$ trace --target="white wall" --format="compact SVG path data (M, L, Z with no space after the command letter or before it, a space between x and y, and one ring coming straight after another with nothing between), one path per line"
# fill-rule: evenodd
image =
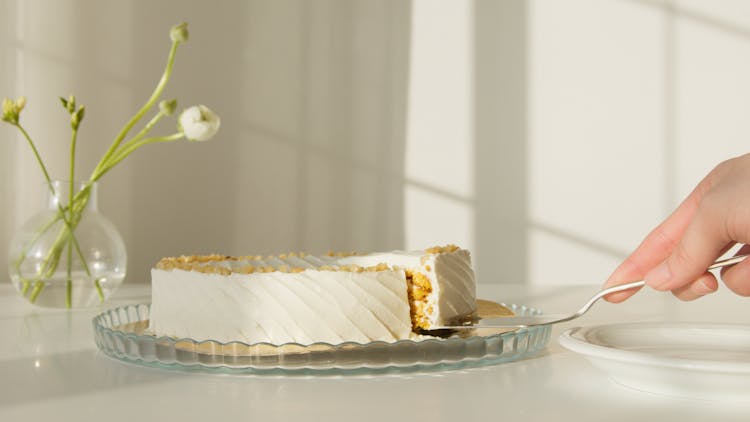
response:
M529 279L541 283L564 283L603 280L626 254L637 245L645 234L672 210L691 189L718 162L750 150L750 77L750 3L739 1L698 1L570 0L563 2L537 0L530 4L528 18L530 39L529 54L529 153L530 201L529 226Z
M376 1L155 1L151 2L0 0L0 96L26 95L30 101L24 119L57 177L64 177L67 158L67 123L55 97L73 92L88 108L79 145L80 169L91 169L123 122L149 94L160 73L168 46L168 27L183 20L190 22L191 39L178 54L175 76L167 92L185 106L201 101L222 115L221 135L209 143L156 146L141 150L104 179L99 208L119 226L129 250L129 282L146 282L148 268L163 255L217 252L235 254L309 251L417 248L453 241L473 249L481 282L599 283L654 224L658 223L711 167L721 160L745 152L750 123L750 4L740 1L536 0ZM5 256L12 231L41 204L42 179L23 140L6 125L0 127L0 259Z
M25 1L1 0L0 15L3 20L1 43L3 96L26 94L30 103L23 117L51 166L52 173L64 178L67 153L67 123L56 96L75 92L88 111L79 141L80 165L89 171L129 115L146 99L160 75L168 51L170 26L183 20L190 22L191 38L178 52L175 75L166 93L186 105L204 102L222 116L220 135L209 143L157 145L140 150L103 179L99 208L119 226L129 250L129 282L147 282L148 270L161 256L213 252L232 254L296 251L365 250L403 247L403 180L409 4L398 1L377 2L235 1L215 2ZM28 150L12 129L0 126L0 155L4 161L0 206L0 256L5 256L11 231L41 204L43 181ZM171 131L173 122L160 131Z

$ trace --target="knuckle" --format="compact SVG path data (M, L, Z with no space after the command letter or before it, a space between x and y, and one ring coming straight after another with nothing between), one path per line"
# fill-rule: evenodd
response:
M674 247L673 252L671 258L666 261L666 263L672 275L673 274L678 274L684 271L685 268L689 268L693 260L692 254L685 245L684 243L680 242Z
M726 215L724 228L726 236L728 239L744 243L750 242L750 211L747 206L743 206L742 204L731 204L726 208L730 210Z
M661 225L654 229L654 233L657 239L657 245L663 245L663 252L668 252L672 250L677 244L677 240L667 231L663 225Z
M709 224L718 220L722 215L726 213L727 206L726 199L722 192L718 192L715 190L706 193L698 205L696 212L696 217L703 224Z
M726 160L725 160L716 165L712 171L709 173L714 174L722 174L726 172L727 170L733 166L735 161L736 161L736 158L731 158Z
M730 175L737 166L742 166L743 157L735 157L723 161L716 165L708 175L707 180L709 181L709 185L713 185L719 181Z
M631 256L625 259L618 270L619 275L625 278L642 278L647 271L640 261L631 255Z

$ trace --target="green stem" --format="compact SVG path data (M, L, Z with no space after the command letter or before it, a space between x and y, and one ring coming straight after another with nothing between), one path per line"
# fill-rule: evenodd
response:
M13 123L21 132L27 141L30 146L47 182L49 188L53 195L55 191L50 177L46 167L43 162L39 153L34 143L29 135L20 123Z
M78 244L72 229L70 222L65 213L65 210L70 207L70 203L65 209L58 203L58 215L43 228L39 231L34 239L26 245L24 250L19 257L16 263L16 270L20 277L20 267L24 261L28 252L28 249L35 244L38 239L61 218L65 221L65 224L74 238L76 245ZM34 143L30 136L20 123L13 124L19 129L30 146L42 171L52 196L56 196L55 190L48 172ZM80 251L80 247L78 247L80 259L85 263L85 261ZM71 181L74 179L71 176Z
M48 187L52 196L57 196L47 169L35 144L26 130L19 122L13 123L23 135L30 147L41 169ZM65 211L58 202L58 216L52 221L37 235L33 241L28 243L25 247L25 251L20 256L16 263L16 269L20 277L20 268L26 257L28 250L38 239L45 232L61 217L64 221L71 235L75 238L69 219L66 218ZM38 295L44 287L44 283L39 284L39 281L35 286L32 292L32 304ZM72 144L72 157L74 156L76 132L74 130ZM74 176L71 173L71 185ZM81 254L80 259L85 260ZM72 205L72 200L68 207ZM24 286L26 290L28 286Z
M44 287L44 282L40 280L37 280L34 285L34 288L33 288L29 299L31 303L35 303L39 295Z
M72 242L72 236L68 238L67 251L67 269L66 292L66 306L69 310L72 306L72 253L73 249Z
M64 244L68 236L73 235L74 231L82 217L82 213L88 201L89 195L88 191L85 196L81 197L77 202L75 202L70 206L72 218L69 224L62 228L60 233L54 243L44 260L45 265L40 272L45 277L49 277L56 270Z
M179 133L163 137L143 138L163 116L162 112L156 115L136 136L120 148L123 141L130 131L156 102L163 92L171 76L179 41L173 41L162 77L150 97L137 113L128 121L118 134L96 167L88 181L79 192L73 195L75 175L75 148L77 131L74 127L71 144L70 188L68 206L63 208L58 202L58 214L38 232L32 242L25 246L25 250L16 263L16 269L20 277L20 269L30 248L58 221L62 219L65 224L46 256L42 268L37 272L39 277L34 283L30 299L34 303L45 285L43 278L54 273L59 263L60 258L66 244L68 248L68 283L67 305L71 307L72 267L72 245L80 258L88 277L92 276L75 236L75 230L82 217L83 212L89 199L91 186L115 166L138 148L149 143L173 141L182 138L183 134ZM39 164L52 195L56 195L50 176L33 141L26 131L19 123L14 123L22 133L28 142ZM97 278L94 282L101 302L104 298L100 282ZM31 281L24 278L24 293L29 288Z
M22 284L22 288L21 292L22 296L25 296L30 286L30 281L27 279L19 276L20 279Z
M142 139L166 114L160 110L144 127L137 135L120 146L118 150L114 152L114 156L110 155L107 161L102 160L97 167L92 176L92 179L96 178L97 180L105 173L123 159L117 159L122 155L123 151L129 151L128 154L144 144L140 142ZM101 176L97 174L101 172ZM133 148L136 144L137 146Z
M141 108L126 124L121 130L95 169L94 173L96 173L108 162L110 158L115 152L122 142L127 134L132 128L155 103L161 95L167 84L171 75L177 49L180 43L179 41L173 41L169 54L164 72L157 86L148 100Z
M98 180L114 167L137 149L145 145L153 143L172 142L183 138L184 134L181 132L166 136L146 138L131 144L131 143L124 145L117 154L110 159L110 162L93 174L91 180L95 181Z
M101 286L100 279L96 278L94 282L95 286L96 287L100 303L103 303L105 298L104 299L104 294Z
M152 143L169 142L181 139L185 135L180 132L171 135L160 137L155 137L140 139L164 114L158 113L149 123L145 129L120 149L115 156L111 158L109 163L94 173L84 187L72 198L69 207L71 214L70 221L71 219L70 229L74 230L80 220L81 214L88 200L91 185L102 177L110 170L132 153L139 148L145 145ZM46 266L46 272L49 274L54 272L58 259L51 259L55 257L55 248L53 247L46 261L52 263ZM96 279L94 282L100 301L104 302L104 295L101 286L100 280ZM87 274L91 276L85 260L81 259ZM62 240L63 232L54 245L58 245ZM74 243L80 256L80 249L77 242ZM32 292L33 301L35 299L34 291Z
M68 208L70 213L69 220L73 221L73 202L75 183L75 158L77 138L77 127L74 126L72 130L71 141L70 164L70 170L68 200ZM71 239L73 238L73 233L71 230L67 245L67 270L66 293L66 304L67 308L72 308L72 264L73 248Z
M75 184L74 185L75 177L75 160L77 137L77 128L72 129L71 141L70 164L69 193L68 191L69 197L68 207L71 213L69 217L72 221L72 207L74 194Z
M142 139L162 118L166 116L166 114L160 110L144 127L137 135L128 141L121 145L120 150L115 152L118 153L129 145L134 143Z
M81 251L80 246L75 236L72 236L73 245L75 246L76 252L80 259L81 263L88 278L92 277L89 267ZM96 288L100 299L100 303L103 303L104 297L99 280L97 278L94 282Z
M185 135L179 132L167 136L146 138L130 144L119 151L117 155L110 160L105 167L94 173L84 187L76 194L71 203L74 204L70 206L72 215L71 222L69 227L71 231L75 229L80 220L83 209L87 203L91 185L102 177L109 171L133 152L142 146L152 143L169 142L181 139ZM42 274L50 275L55 271L60 255L62 251L61 246L66 233L63 230L56 240L53 247L45 258L46 265L42 269Z
M71 211L72 219L61 230L44 260L44 264L37 274L39 279L50 278L57 268L66 241L72 242L88 276L91 277L91 274L74 233L77 226L81 219L89 198L91 183L87 183L75 196L72 205L67 206ZM30 300L33 304L45 285L42 281L37 281L31 294ZM65 214L61 209L56 216L56 220L64 219Z

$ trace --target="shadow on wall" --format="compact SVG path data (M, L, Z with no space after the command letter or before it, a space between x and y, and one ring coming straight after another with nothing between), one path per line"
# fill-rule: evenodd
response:
M2 26L13 41L2 44L2 55L15 66L2 66L3 94L23 93L29 97L28 121L55 178L67 173L67 129L53 96L74 92L88 109L79 144L78 165L82 175L91 170L120 126L148 97L162 71L168 47L167 29L181 19L190 22L191 39L178 53L175 73L165 96L179 98L181 108L198 103L207 104L224 118L219 136L207 144L180 143L150 146L138 151L105 178L100 189L100 209L121 230L129 251L128 282L148 282L148 269L163 255L210 253L243 254L303 250L309 251L386 249L403 245L403 180L410 3L397 1L371 2L233 1L210 5L200 1L160 1L142 7L129 3L116 6L94 1L67 1L50 8L39 2L4 1L2 17L18 24ZM41 206L36 199L43 194L42 179L24 144L2 145L0 192L5 210L0 227L1 274L6 274L6 252L13 230ZM167 134L173 130L167 123L160 130ZM4 128L3 136L16 136Z
M122 65L130 62L129 34L131 23L127 5L107 5L93 1L63 1L51 3L38 1L6 1L0 2L1 39L0 96L27 96L28 103L21 119L38 147L52 178L68 179L70 126L66 114L61 108L57 97L74 93L88 108L79 139L77 157L77 180L87 177L125 116L133 112L129 93L134 90ZM27 219L42 208L47 189L41 172L26 142L13 127L3 124L0 133L0 267L0 279L7 279L7 250L14 231ZM113 217L124 232L128 231L127 220L122 221L116 211ZM122 184L110 177L116 189ZM104 203L105 214L109 207Z
M474 83L475 201L475 258L478 279L483 283L527 283L528 230L527 131L527 2L520 0L506 1L476 0L474 14L474 52L475 66Z
M3 1L4 11L25 5L24 27L2 26L3 33L16 31L29 43L2 49L3 57L24 62L0 68L1 94L23 92L33 101L51 104L33 111L33 121L56 178L64 174L67 161L67 130L54 96L74 92L87 107L87 117L79 145L79 168L89 172L121 125L149 96L162 70L168 47L167 28L183 19L190 24L191 40L179 50L174 76L164 96L179 99L180 108L203 102L222 116L222 129L211 143L155 145L138 151L105 178L100 189L100 210L118 226L129 249L128 282L149 282L148 270L161 256L204 253L257 254L302 250L319 253L329 250L384 250L404 247L406 232L404 213L405 167L419 164L405 162L412 3L393 0L379 2L335 0L323 2L252 0L214 3L168 0L143 4L67 0L51 7L42 2ZM481 283L526 282L527 227L526 74L526 4L522 1L473 1L474 113L474 197L467 200L474 214L474 254ZM25 146L19 142L0 146L0 201L8 205L22 192L33 198L43 196L41 178ZM5 275L5 253L13 229L40 205L35 201L27 200L0 213L0 272ZM445 220L426 224L438 233ZM158 131L169 133L174 129L166 122ZM14 13L0 13L0 20L13 19ZM62 35L50 39L48 30Z
M16 140L8 128L0 128L0 280L8 280L7 271L7 257L9 243L12 235L13 223L10 204L12 200L11 193L11 157L15 150L14 144ZM9 63L12 56L8 43L15 26L11 21L14 11L11 7L6 7L4 13L0 13L0 63ZM9 66L0 66L0 93L12 93L12 82L15 78L13 71Z
M148 280L147 271L160 256L203 253L252 254L302 250L316 252L389 248L403 244L403 163L409 4L404 2L352 2L340 0L321 3L252 1L211 4L195 1L180 4L179 10L187 11L193 35L181 54L171 92L185 105L203 102L222 115L223 123L219 136L208 144L169 146L141 154L132 161L131 196L111 199L132 214L130 281ZM135 64L152 61L162 52L150 41L170 24L163 16L170 16L176 2L158 2L150 10L134 10L136 23L147 30L135 32L133 71L138 87L152 81Z

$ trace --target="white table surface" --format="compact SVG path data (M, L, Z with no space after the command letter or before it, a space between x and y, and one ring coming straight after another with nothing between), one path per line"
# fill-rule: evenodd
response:
M750 323L750 299L734 296L725 289L693 303L682 303L670 295L645 290L621 306L600 302L583 318L555 327L548 348L533 358L489 367L441 372L359 376L272 376L192 374L134 366L111 359L98 351L93 340L91 320L101 309L65 311L37 308L23 301L7 282L0 285L0 421L69 420L224 420L228 418L278 420L433 420L456 421L487 420L519 421L564 420L587 421L659 421L750 420L750 403L724 402L669 397L633 390L615 383L581 356L562 348L556 341L560 333L570 327L614 322L657 321L701 321ZM537 307L547 312L564 312L576 310L599 286L552 287L513 285L480 285L479 297ZM149 302L149 285L125 285L105 307Z

